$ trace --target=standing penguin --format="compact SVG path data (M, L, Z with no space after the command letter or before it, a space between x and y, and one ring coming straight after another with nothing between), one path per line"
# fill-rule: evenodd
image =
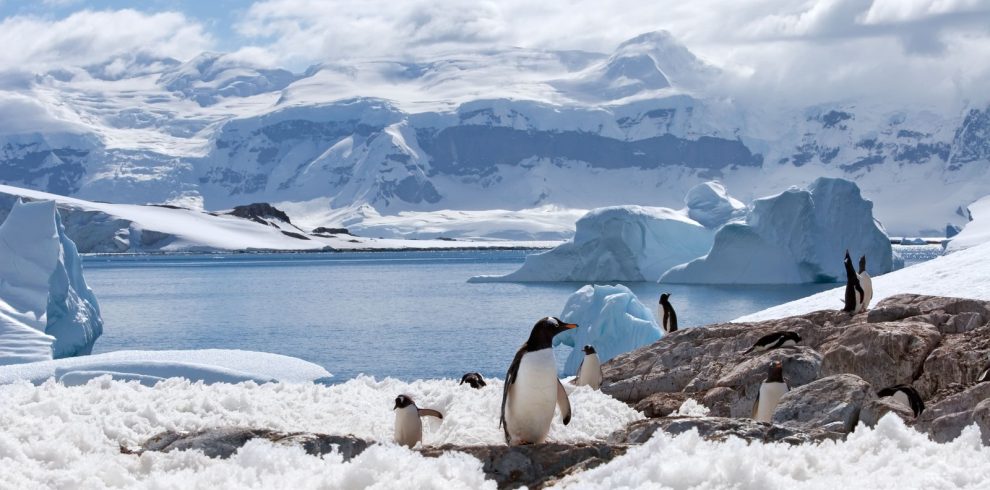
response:
M859 282L858 277L852 263L848 250L845 253L844 263L847 279L843 311L853 314L857 313L857 306L861 303L861 299L864 295L863 290Z
M552 338L561 332L578 327L553 317L547 317L538 321L532 329L529 338L518 350L507 372L504 384L500 421L507 443L513 445L542 443L548 434L553 417L555 403L560 409L563 423L567 426L571 417L571 410L567 394L557 376L556 362L552 348Z
M658 313L662 321L661 325L665 333L669 334L677 330L677 317L674 309L669 302L670 293L664 293L660 295L659 303L660 307Z
M394 440L399 444L411 448L422 440L422 425L420 417L427 416L432 416L442 420L443 417L441 413L432 409L421 409L417 407L412 398L406 395L399 395L395 400L395 405L393 409L396 413L394 431Z
M472 388L477 389L487 386L481 374L476 372L470 372L463 375L461 380L459 384L462 385L466 383Z
M873 294L871 277L866 270L866 258L864 254L859 260L859 265L858 280L863 292L862 299L856 312L862 312L868 310Z
M908 385L900 384L880 390L876 395L881 398L886 397L891 397L899 403L911 409L915 417L919 416L923 412L925 408L924 404L918 392L912 386Z
M783 367L781 361L775 361L770 364L767 379L761 384L757 399L754 404L752 412L752 417L755 421L770 423L774 412L778 404L781 397L788 391L788 387L783 378Z
M577 385L587 385L592 387L593 389L598 390L602 384L603 376L600 360L594 347L590 345L586 345L583 349L585 355L579 367L577 376L574 382Z

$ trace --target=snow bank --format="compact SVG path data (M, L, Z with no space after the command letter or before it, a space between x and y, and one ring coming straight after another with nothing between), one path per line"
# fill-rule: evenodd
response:
M987 279L990 275L990 242L955 253L943 256L898 270L882 276L872 278L874 305L889 296L905 293L990 300L990 283ZM733 321L740 322L759 321L797 315L824 309L841 309L844 294L843 286L738 318Z
M484 481L481 463L470 455L449 453L435 460L391 444L394 397L402 392L411 395L420 406L436 408L445 415L442 422L427 418L423 428L426 445L505 444L498 422L502 383L493 379L485 389L475 390L452 379L408 382L360 377L337 385L269 383L205 384L176 379L164 381L153 388L101 378L73 388L50 382L37 386L26 383L0 386L0 418L6 427L0 435L0 458L5 460L0 487L40 487L217 488L363 488L374 485L386 488L494 488L493 482ZM300 449L282 447L263 441L252 441L229 460L212 460L197 452L147 453L139 457L120 453L120 446L134 447L163 429L196 430L221 426L250 426L288 432L298 431L345 434L382 441L346 464L337 456L318 458L305 455ZM643 415L602 393L580 386L569 394L574 413L570 424L564 427L555 416L549 439L570 442L602 438Z
M0 364L10 364L89 354L96 339L102 334L102 321L97 300L83 278L79 255L73 242L66 235L53 201L25 203L18 200L0 228Z
M302 383L332 377L323 367L297 358L269 353L221 349L195 350L121 351L41 362L0 366L0 385L25 381L39 384L53 378L67 385L83 384L94 377L109 375L114 379L137 381L150 386L163 379L177 377L208 383L236 383L244 381L266 382L274 381Z
M479 276L472 278L472 282L503 281L602 281L656 281L666 269L702 255L711 247L713 233L681 212L669 209L634 206L617 206L594 209L577 221L575 235L572 239L549 251L528 256L521 269L503 276Z
M708 488L767 489L804 488L808 489L929 487L934 488L980 488L990 477L990 449L981 445L979 429L974 426L965 429L961 436L951 443L941 444L930 441L927 436L907 427L895 414L887 414L873 430L861 425L843 441L793 446L786 443L752 443L733 437L723 442L704 441L695 430L674 437L659 431L644 445L632 448L624 455L594 469L567 478L559 485L564 488Z
M567 345L573 349L567 359L564 369L564 375L575 375L584 356L582 347L589 344L594 346L602 363L607 361L621 354L652 343L660 339L661 330L651 310L638 301L634 293L623 285L610 286L604 285L586 285L571 295L565 305L560 318L566 322L578 324L578 328L557 335L554 339L554 345Z
M690 189L685 198L685 203L687 207L689 217L708 228L716 228L733 219L743 217L746 213L746 206L741 202L729 196L724 186L718 182L713 181L700 184Z
M837 282L844 279L842 258L846 249L855 257L866 254L870 275L875 276L891 271L894 267L894 259L889 238L872 217L872 201L863 199L856 184L842 179L818 178L806 189L792 188L778 195L756 200L745 223L730 223L719 230L708 255L673 268L662 276L661 282L674 283L731 284L789 284L819 282Z
M960 251L978 245L990 242L990 196L987 196L969 205L968 209L971 220L962 230L951 239L946 248L946 253L951 253Z

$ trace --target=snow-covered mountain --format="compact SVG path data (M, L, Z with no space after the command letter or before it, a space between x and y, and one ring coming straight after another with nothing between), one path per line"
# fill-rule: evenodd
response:
M406 212L516 210L551 206L565 210L624 204L677 207L688 188L716 178L744 202L789 185L806 185L821 175L854 180L876 205L875 212L891 234L910 235L944 230L946 222L965 224L963 209L990 189L990 101L975 101L961 110L881 106L865 100L803 107L764 107L720 92L725 73L701 60L663 31L631 38L612 53L510 49L460 53L414 61L375 60L314 66L300 73L256 65L231 55L206 53L186 62L135 55L88 67L71 67L31 76L7 77L0 80L0 107L7 116L0 124L0 183L95 200L128 203L177 203L214 210L262 201L322 208L326 227L354 221L372 207L381 217Z

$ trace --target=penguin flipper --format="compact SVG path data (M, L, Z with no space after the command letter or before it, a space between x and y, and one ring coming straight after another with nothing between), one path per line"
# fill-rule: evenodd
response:
M564 425L568 425L571 418L571 408L567 394L563 386L558 379L557 394L557 404L561 412L562 421Z
M443 419L443 415L439 411L431 409L425 409L421 408L417 410L420 417L429 416L435 417L441 420Z
M757 392L757 396L755 401L753 405L751 418L755 420L758 412L759 406L759 392Z
M516 353L511 364L507 371L504 383L499 426L503 428L507 444L510 440L510 437L505 417L505 412L510 386L515 382L521 362L522 358L526 351L527 343L524 343Z

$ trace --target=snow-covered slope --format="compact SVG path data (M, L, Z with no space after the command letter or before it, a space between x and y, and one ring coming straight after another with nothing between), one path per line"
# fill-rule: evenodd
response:
M756 200L744 223L731 223L721 228L715 236L714 243L707 255L671 269L662 275L661 282L675 283L728 284L786 284L820 282L838 282L845 279L842 258L846 249L855 257L866 256L868 272L874 276L892 271L894 262L890 241L883 229L875 221L872 213L873 203L861 196L859 188L853 183L842 179L818 178L806 189L792 188L780 194Z
M986 196L969 205L966 210L970 220L961 231L950 240L946 247L946 253L952 253L984 243L990 242L990 196Z
M985 243L954 253L946 255L883 275L872 278L874 304L892 295L906 293L990 300L990 283L987 279L990 275L990 243ZM844 286L741 317L733 321L739 322L758 321L802 314L817 310L842 308Z
M579 325L576 329L567 331L554 337L554 345L564 344L573 348L566 361L563 374L568 376L576 374L584 356L582 349L586 344L594 346L602 364L619 355L653 343L661 338L661 330L650 308L640 303L633 292L623 285L586 285L574 293L568 298L560 317L564 321Z
M0 365L39 361L72 356L89 354L95 341L102 333L103 324L96 298L83 279L80 258L72 241L66 236L54 203L50 201L27 203L17 201L0 227Z
M877 106L869 101L845 101L808 107L764 107L719 93L724 73L694 56L666 32L638 35L608 53L522 49L486 50L402 61L370 60L314 66L302 73L260 67L242 58L210 52L186 61L127 56L101 63L38 74L24 83L0 89L0 109L9 116L0 125L0 183L93 200L132 203L197 203L212 211L255 202L309 202L320 198L335 210L368 204L384 217L404 212L519 210L551 205L568 210L629 204L680 207L680 196L696 184L718 178L746 202L789 185L806 185L821 175L854 180L876 203L875 214L893 235L931 236L948 222L960 225L966 220L955 211L985 194L990 180L990 107L987 100L973 100L969 106L945 108ZM336 226L328 220L314 226Z

